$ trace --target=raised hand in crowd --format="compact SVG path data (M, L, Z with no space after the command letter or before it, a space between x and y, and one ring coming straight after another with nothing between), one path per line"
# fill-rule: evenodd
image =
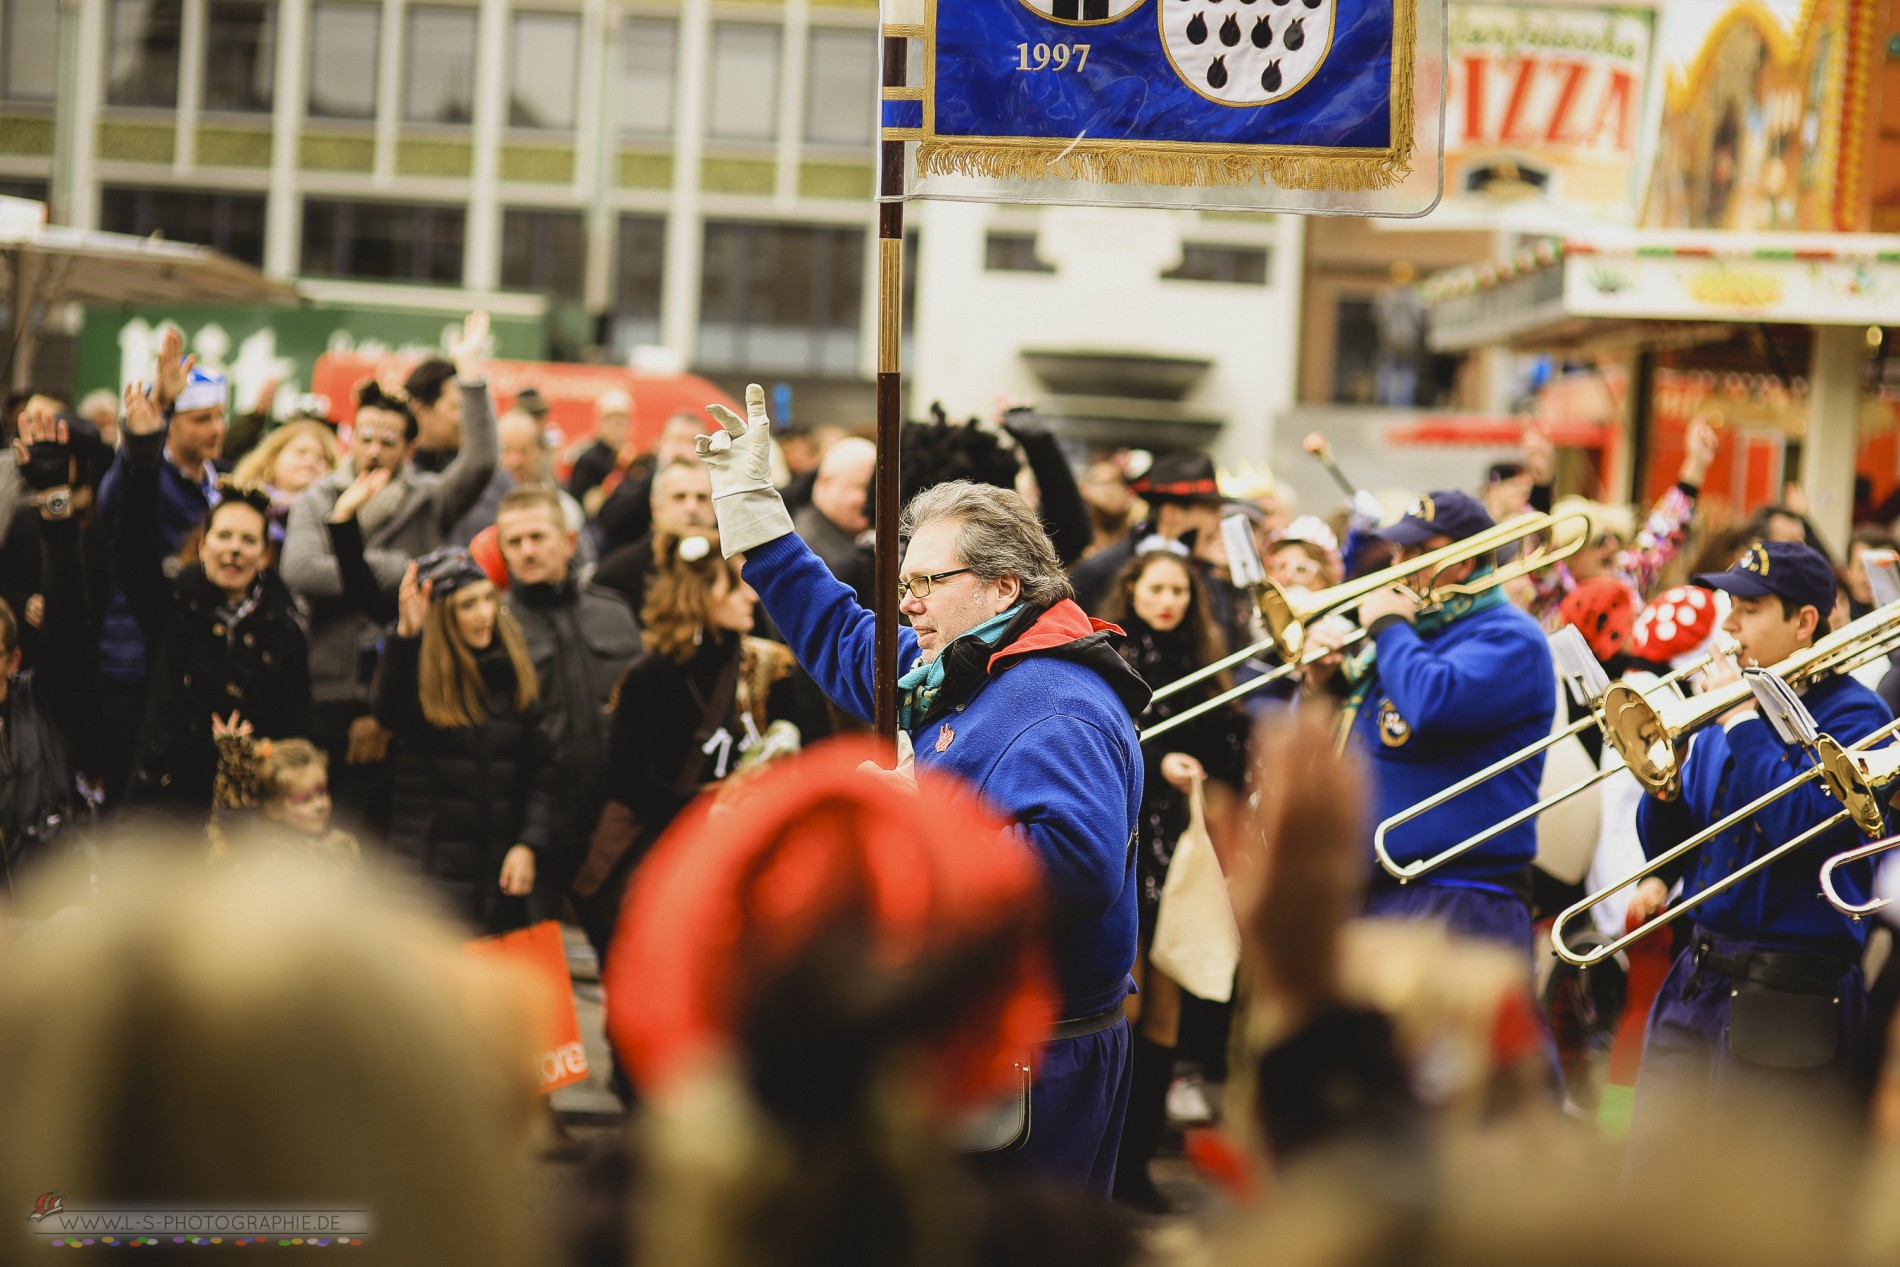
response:
M273 376L263 384L256 396L251 410L251 414L268 418L274 412L276 395L282 384L282 379Z
M21 413L16 423L17 433L12 447L23 481L38 493L70 485L72 478L72 456L68 424L43 405L30 404Z
M388 469L376 468L360 473L338 497L329 516L331 522L342 523L354 518L363 506L388 484L391 473Z
M123 400L124 406L124 428L129 435L148 435L157 433L163 426L162 406L153 394L148 394L147 385L134 381L125 388Z
M1547 424L1535 417L1526 421L1521 440L1521 450L1524 466L1534 485L1547 485L1555 480L1555 447Z
M227 716L222 718L214 714L212 724L213 739L249 738L254 732L251 723L242 717L238 710L234 710Z
M433 584L418 581L418 563L411 561L405 571L399 588L397 632L399 637L412 638L420 636L427 613Z
M1685 450L1678 477L1680 482L1700 489L1715 458L1719 442L1719 433L1703 416L1697 415L1689 424L1685 437Z
M155 371L153 390L158 409L161 413L173 403L183 391L197 360L195 355L185 356L182 330L175 326L168 326L162 336Z
M493 341L489 314L482 310L476 310L468 315L459 330L452 334L448 342L450 355L455 364L458 378L466 384L485 381L488 362L493 354Z
M1368 788L1356 761L1336 756L1331 736L1335 719L1329 707L1301 707L1255 736L1253 768L1255 797L1235 808L1226 838L1246 843L1236 854L1231 890L1242 939L1242 955L1256 994L1283 1033L1297 1027L1334 1000L1337 991L1339 934L1357 905L1363 871L1361 853Z

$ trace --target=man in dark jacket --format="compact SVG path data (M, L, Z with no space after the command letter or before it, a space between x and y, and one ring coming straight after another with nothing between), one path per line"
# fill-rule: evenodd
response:
M1044 872L1061 995L1061 1022L1040 1049L1027 1141L1012 1163L1108 1195L1129 1094L1129 1030L1121 1012L1136 948L1135 838L1144 769L1133 719L1146 707L1149 691L1108 642L1119 630L1089 619L1075 603L1055 551L1034 512L1012 491L958 480L922 492L905 510L901 606L912 624L899 632L899 728L910 738L917 764L954 772L1015 821ZM724 553L746 555L745 575L806 670L834 703L868 721L873 700L874 618L793 532L791 518L770 481L767 420L762 387L747 388L748 422L715 405L725 429L700 443L711 473Z
M351 456L337 471L316 481L291 508L280 567L283 580L308 607L313 740L327 751L339 809L359 822L370 813L378 779L353 777L380 764L363 758L381 742L368 720L369 689L382 627L349 599L326 525L338 499L357 477L375 468L391 472L386 485L355 514L365 540L365 556L386 600L392 604L407 563L451 540L451 527L477 504L498 465L498 441L486 384L486 316L475 314L456 343L455 424L461 447L439 475L420 468L415 460L425 435L409 403L376 395L377 404L361 406Z
M852 586L862 604L870 605L873 564L872 552L860 542L860 536L871 527L868 511L870 486L876 463L876 446L862 438L848 437L835 442L820 461L808 504L795 511L793 521L797 533L837 578Z
M1223 500L1212 461L1205 454L1190 452L1163 455L1132 488L1150 505L1150 518L1131 531L1123 540L1096 553L1076 566L1071 575L1079 605L1091 613L1098 611L1107 598L1115 578L1134 555L1136 544L1152 536L1177 542L1191 532L1203 543L1218 533Z
M67 842L87 810L75 783L73 740L96 726L93 644L86 638L85 580L71 488L75 467L66 426L49 411L31 407L20 416L14 451L21 477L38 502L44 586L40 657L34 670L20 673L19 623L13 610L0 600L0 757L0 889L10 888L23 870L52 859Z
M530 905L534 918L558 918L568 880L582 856L601 809L603 776L612 722L605 707L617 681L642 644L634 617L620 596L577 579L572 570L578 537L567 525L559 495L547 488L517 488L502 498L497 517L499 545L510 576L505 606L518 622L537 675L558 782L556 838L546 866L539 872Z

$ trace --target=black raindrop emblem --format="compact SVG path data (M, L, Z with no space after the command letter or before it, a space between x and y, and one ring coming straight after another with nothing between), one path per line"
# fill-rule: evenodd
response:
M1211 87L1217 90L1222 88L1227 84L1229 76L1224 64L1224 55L1214 58L1207 72L1207 81Z
M1264 15L1256 21L1252 31L1252 42L1256 48L1267 48L1272 44L1273 36L1269 17Z
M1303 0L1303 2L1308 9L1316 9L1320 7L1322 0Z
M1204 43L1207 37L1207 29L1203 16L1197 12L1190 21L1186 29L1187 37L1191 44L1198 45Z
M1233 47L1239 44L1242 37L1236 15L1229 14L1222 26L1219 33L1219 37L1222 44L1228 47Z
M1282 84L1282 78L1279 59L1275 59L1264 69L1261 80L1262 86L1269 93L1277 92Z
M1303 28L1303 18L1298 18L1291 23L1283 35L1283 44L1288 51L1297 51L1303 46L1305 38Z

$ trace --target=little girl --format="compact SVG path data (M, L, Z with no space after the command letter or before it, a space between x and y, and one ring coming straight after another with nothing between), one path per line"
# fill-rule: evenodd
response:
M347 874L360 868L361 846L351 834L330 828L332 803L329 791L327 758L321 749L303 739L256 741L249 725L234 712L229 719L213 721L219 756L216 802L218 809L208 830L213 857L270 852L333 866ZM234 846L225 829L226 823L236 823ZM233 819L226 811L251 811Z

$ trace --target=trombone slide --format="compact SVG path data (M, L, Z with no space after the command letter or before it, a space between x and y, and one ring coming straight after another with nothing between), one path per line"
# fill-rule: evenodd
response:
M1550 932L1554 952L1566 963L1585 968L1605 960L1707 900L1756 875L1838 825L1858 821L1861 796L1873 794L1870 785L1859 782L1865 770L1867 777L1900 777L1900 750L1892 756L1866 752L1875 744L1900 732L1899 719L1844 747L1830 739L1831 750L1816 749L1816 763L1662 853L1632 875L1576 902L1558 916ZM1581 953L1571 950L1565 931L1568 924L1624 888L1637 884L1803 786L1819 779L1832 791L1838 779L1851 788L1850 798L1844 808L1697 892L1664 909L1637 928L1603 946ZM1860 757L1879 758L1862 764Z

